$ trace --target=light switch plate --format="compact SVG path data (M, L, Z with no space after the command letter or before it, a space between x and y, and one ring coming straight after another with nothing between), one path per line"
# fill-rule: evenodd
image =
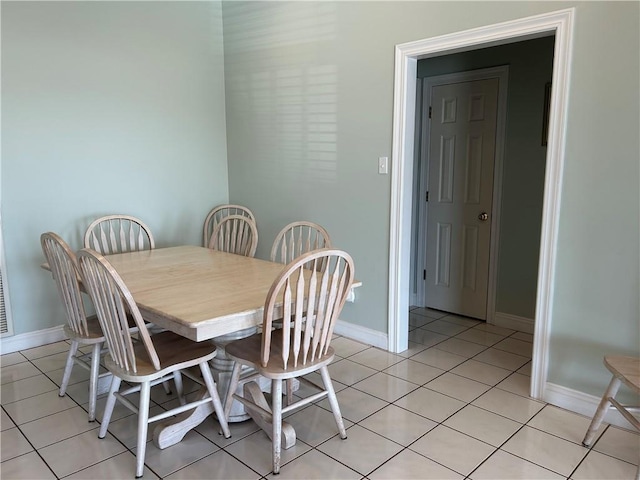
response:
M379 157L378 162L378 173L381 174L388 174L388 157Z

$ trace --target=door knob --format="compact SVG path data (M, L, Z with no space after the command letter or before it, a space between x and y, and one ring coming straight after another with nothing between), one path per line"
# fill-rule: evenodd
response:
M483 212L478 215L478 219L481 221L487 221L488 219L488 214L487 212Z

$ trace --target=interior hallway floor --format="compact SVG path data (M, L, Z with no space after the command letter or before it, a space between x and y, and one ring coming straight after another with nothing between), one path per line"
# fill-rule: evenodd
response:
M231 425L231 439L218 435L218 424L210 418L176 445L161 451L148 443L144 478L199 479L468 479L634 479L640 455L640 436L635 432L603 424L591 449L580 444L591 419L529 398L532 336L461 317L419 308L410 310L410 350L397 355L338 336L331 342L337 355L330 369L349 436L341 441L326 399L293 413L286 418L297 430L297 445L284 451L280 475L271 474L271 443L251 420ZM97 434L105 398L98 400L98 422L87 422L88 373L76 366L66 397L57 396L69 343L61 342L1 356L1 479L119 479L135 477L136 415L118 404L105 439L98 439ZM153 412L177 401L157 386L152 394Z

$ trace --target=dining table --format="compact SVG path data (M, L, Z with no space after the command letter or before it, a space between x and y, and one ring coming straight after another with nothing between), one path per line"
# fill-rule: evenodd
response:
M224 355L224 344L254 334L262 323L265 299L275 279L283 270L283 264L191 245L172 247L107 255L107 259L119 274L130 291L144 319L149 322L195 341L212 341L219 350L212 363L214 376L223 399L234 362ZM212 404L208 403L160 423L154 428L153 439L156 446L161 449L177 443L192 429L201 423L213 413ZM231 412L230 422L246 420L250 415L237 401ZM289 448L295 441L295 435L289 425L283 425L283 437L288 443L282 446ZM264 419L252 417L269 434L270 426L264 423ZM361 282L355 281L353 287L361 286ZM207 395L204 388L199 395Z

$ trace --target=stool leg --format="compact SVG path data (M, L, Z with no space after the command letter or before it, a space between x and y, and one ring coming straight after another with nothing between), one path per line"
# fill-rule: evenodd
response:
M596 433L599 428L610 405L609 398L614 398L621 384L621 380L614 376L611 381L600 402L589 427L582 443L587 447L591 446Z

